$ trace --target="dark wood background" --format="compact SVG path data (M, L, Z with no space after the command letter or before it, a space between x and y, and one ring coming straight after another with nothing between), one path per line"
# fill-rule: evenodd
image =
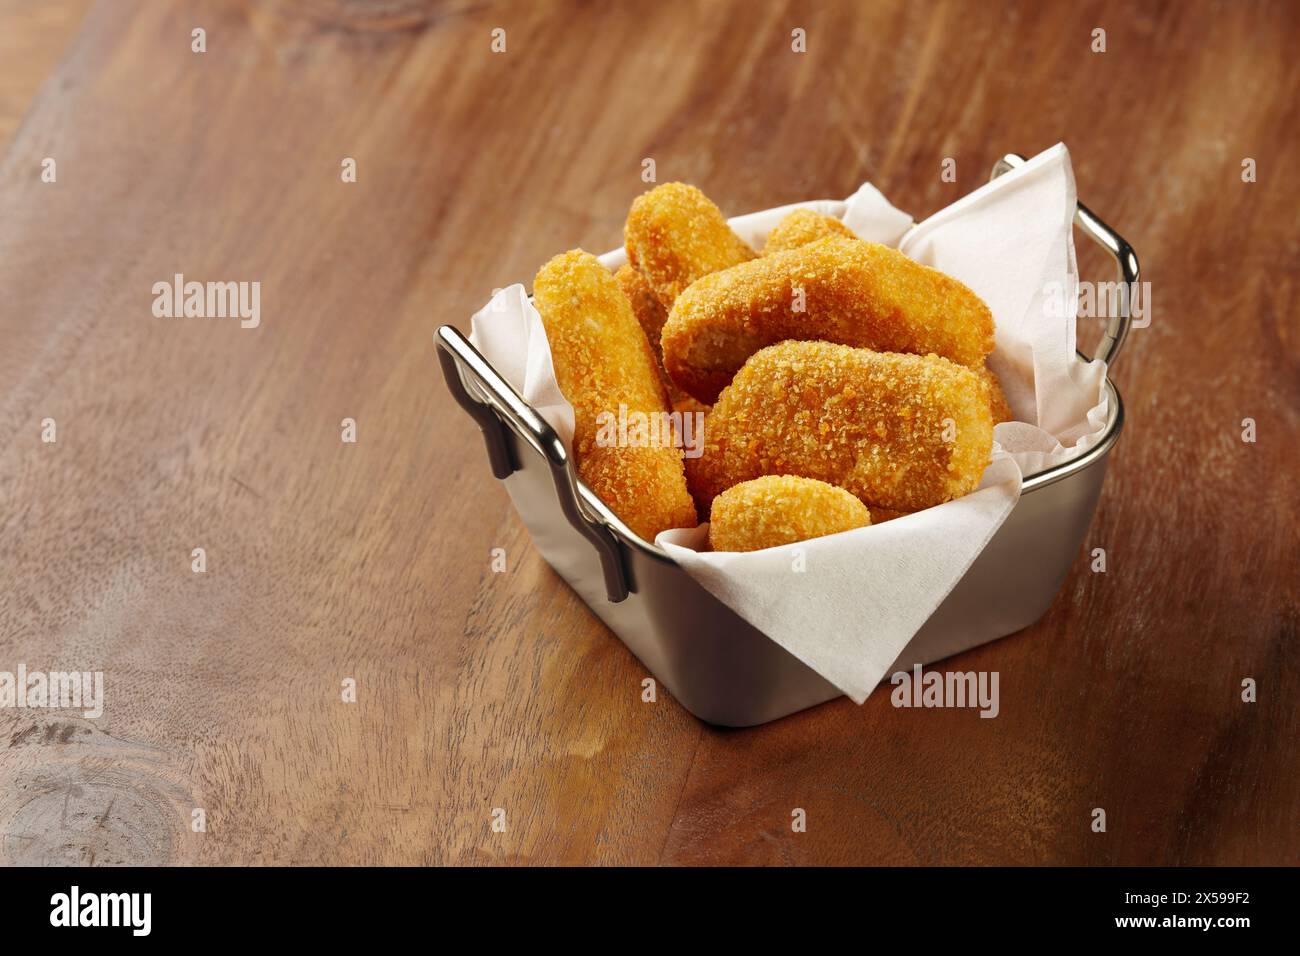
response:
M0 668L104 670L107 713L97 722L60 712L0 710L0 858L9 863L940 863L1163 864L1296 863L1300 849L1297 701L1297 250L1300 13L1289 3L683 3L159 2L0 2L0 516ZM488 470L476 430L447 397L430 336L566 247L613 248L647 156L660 178L696 182L730 214L808 198L845 196L866 178L919 218L976 187L1002 152L1034 153L1061 139L1071 147L1081 197L1133 242L1152 286L1153 324L1133 334L1115 372L1129 416L1088 541L1050 613L1034 627L949 662L1001 674L1001 714L895 710L879 691L862 708L841 700L761 728L730 732L702 726L669 697L641 704L643 669L541 561ZM174 275L261 281L263 324L153 318L151 284ZM1101 256L1082 253L1084 275L1103 278ZM1089 571L1091 548L1107 549L1108 573ZM358 183L340 182L342 157L358 160ZM342 418L358 421L357 444L340 443ZM57 159L57 184L40 182L42 158ZM57 419L57 444L39 441L43 418ZM492 28L506 28L507 53L490 52ZM192 28L207 30L207 53L190 52ZM490 572L494 547L507 550L509 572ZM807 30L807 54L790 52L793 28ZM808 811L807 833L790 832L794 807ZM958 182L940 181L943 158L957 159ZM209 571L192 573L190 549L202 546ZM341 681L358 681L358 703L341 702ZM1107 833L1090 831L1094 807L1108 811ZM1240 440L1244 417L1257 420L1258 442ZM1258 682L1258 703L1240 700L1245 677ZM207 833L190 830L194 807L206 810ZM1257 160L1258 182L1241 181L1245 157ZM1095 27L1107 30L1106 53L1090 50ZM506 810L506 832L492 832L493 808Z

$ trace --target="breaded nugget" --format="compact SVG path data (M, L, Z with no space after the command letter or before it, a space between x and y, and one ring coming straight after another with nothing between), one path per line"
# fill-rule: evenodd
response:
M666 312L641 274L626 263L615 272L615 278L632 305L633 312L642 328L655 355L656 370L665 389L670 406L679 411L707 410L679 389L667 374L663 366L660 339L662 327L666 319Z
M666 320L667 314L642 274L626 263L615 272L615 277L632 306L634 314L645 333L656 359L656 368L672 409L681 413L694 412L706 413L709 407L683 392L672 381L663 366L660 339L663 325Z
M654 354L614 276L591 254L575 249L552 259L538 272L534 282L534 303L544 323L558 384L575 411L574 451L578 472L585 483L638 535L651 541L660 530L697 525L695 510L685 484L681 450L673 447L621 447L598 442L599 420L602 413L618 417L622 405L629 413L668 413L667 400L656 370Z
M625 227L625 243L630 264L642 274L665 309L670 309L677 297L690 284L701 277L755 258L755 252L731 230L718 207L694 186L675 182L660 185L638 197L632 204Z
M682 395L672 400L671 403L673 410L683 414L692 413L707 414L710 410L710 406L703 404L696 399L688 395Z
M691 487L703 515L718 494L740 482L766 475L786 474L819 479L848 490L866 504L910 513L962 496L977 487L992 450L992 423L987 398L974 371L939 357L884 353L823 342L787 342L760 350L748 360L706 418L703 455L685 462Z
M988 367L984 365L974 369L988 393L993 425L1014 420L1014 416L1010 409L998 379Z
M867 507L847 491L818 480L787 475L762 477L735 485L716 497L712 504L709 537L712 550L739 552L754 551L868 526L872 522Z
M662 328L668 314L656 297L642 274L629 264L625 264L615 271L615 278L632 306L634 315L641 326L653 350L658 354Z
M858 238L855 233L836 218L818 213L808 209L796 209L783 218L779 224L770 232L762 252L764 256L801 247L819 239L834 235L854 239Z
M905 516L911 512L902 511L876 506L869 506L869 510L873 524L880 524L901 517Z
M987 306L962 283L883 245L835 236L726 269L699 279L676 299L663 330L662 349L665 366L674 383L706 404L711 404L747 358L764 346L791 339L825 341L879 350L925 355L932 352L963 365L979 366L993 347L993 319Z

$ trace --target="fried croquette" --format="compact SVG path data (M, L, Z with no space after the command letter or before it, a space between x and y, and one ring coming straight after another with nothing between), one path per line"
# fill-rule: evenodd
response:
M664 365L678 387L710 405L749 356L765 346L786 340L820 340L870 349L924 355L932 352L963 365L979 366L994 346L994 326L989 308L963 284L945 274L916 263L898 251L879 244L833 236L788 251L762 257L700 278L678 297L671 309L661 339Z
M819 239L831 236L840 236L852 239L858 239L855 233L836 218L801 208L791 212L771 231L761 253L765 256L801 247Z
M575 410L574 452L579 476L635 533L650 541L663 529L697 526L696 514L685 484L681 449L665 446L621 446L598 442L602 415L618 416L622 405L631 413L668 413L667 398L657 373L655 355L614 276L593 256L577 249L552 258L538 273L534 283L534 304L543 320L558 385Z
M883 508L879 506L869 506L869 510L873 525L880 524L906 515L910 513L893 509Z
M666 318L666 312L641 274L626 263L615 272L615 278L631 304L635 315L645 334L655 356L656 370L665 389L669 403L677 411L696 411L708 409L676 387L663 367L660 340L663 325Z
M998 379L988 367L984 365L974 369L979 377L988 394L992 420L994 425L1014 420L1014 416L1010 409Z
M615 278L632 306L633 313L641 326L651 346L657 353L663 325L667 317L667 312L656 297L642 274L630 265L625 264L615 271Z
M642 274L664 308L669 309L684 289L701 277L755 258L756 253L732 231L717 206L694 186L675 182L660 185L638 197L632 204L625 227L625 242L629 263Z
M710 411L710 406L705 405L692 397L688 395L682 395L678 398L675 398L671 401L672 409L682 414L706 414Z
M977 487L992 450L992 424L988 401L975 372L943 358L879 352L828 343L789 341L759 350L744 364L706 419L702 456L686 461L690 486L703 515L718 494L738 483L766 475L794 475L822 480L848 490L866 504L910 513L962 496Z
M713 551L745 552L759 550L871 525L871 516L866 506L849 492L819 480L787 475L771 475L737 484L716 497L712 503L709 539Z

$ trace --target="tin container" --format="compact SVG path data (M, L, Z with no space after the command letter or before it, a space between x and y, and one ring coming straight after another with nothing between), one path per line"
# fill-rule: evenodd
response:
M705 722L727 726L755 726L840 696L838 689L743 619L694 580L661 549L637 536L578 478L561 439L455 328L443 325L434 336L450 393L481 428L494 476L502 481L542 556L686 709ZM1123 426L1123 404L1114 384L1107 380L1110 416L1101 440L1077 458L1024 478L1020 500L982 552L904 650L889 672L928 664L1017 631L1037 621L1050 607L1083 541L1101 493L1108 458ZM1074 223L1115 258L1119 279L1129 288L1140 279L1137 258L1124 240L1080 203ZM1127 297L1121 297L1120 315L1113 316L1096 353L1111 369L1132 319ZM1011 153L994 166L994 178L1025 161Z

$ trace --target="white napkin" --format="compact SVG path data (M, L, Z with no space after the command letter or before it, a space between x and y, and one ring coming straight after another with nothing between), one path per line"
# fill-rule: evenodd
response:
M741 616L860 704L967 570L1018 501L1022 477L1079 455L1100 438L1108 415L1104 363L1081 361L1074 352L1077 278L1071 228L1077 198L1067 149L1059 144L916 225L867 183L845 202L821 200L797 205L840 217L862 238L897 246L904 253L963 281L988 303L996 324L996 348L990 362L1019 421L996 425L993 459L978 490L960 499L875 526L759 552L711 553L707 549L707 526L662 532L655 541L703 586ZM472 320L471 341L570 444L573 436L573 411L556 386L543 326L520 285L501 290ZM768 233L794 205L730 219L737 233L760 249ZM1064 289L1064 308L1048 309L1048 289ZM612 269L626 261L621 248L600 257Z

